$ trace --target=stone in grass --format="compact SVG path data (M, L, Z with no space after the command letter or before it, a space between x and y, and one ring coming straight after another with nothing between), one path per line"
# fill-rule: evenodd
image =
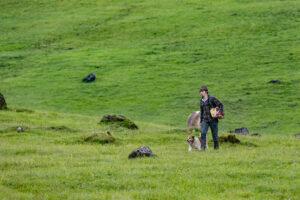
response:
M23 132L24 130L20 125L17 129L17 132Z
M134 150L128 155L128 159L136 158L139 157L155 157L156 155L152 153L151 149L147 146L140 146L140 147Z
M224 142L229 143L235 144L240 143L240 140L236 138L237 137L233 134L227 134L229 135L225 135L219 136L219 142L224 143Z
M236 128L234 131L234 133L237 133L246 134L244 135L249 134L249 132L247 128L245 127L241 127L243 128Z
M90 73L90 74L86 76L86 77L81 80L84 82L91 82L95 80L96 78L95 74L94 73Z
M0 132L6 133L11 132L17 132L19 133L29 131L30 128L22 125L22 126L20 125L18 126L14 126L8 127L1 131Z
M121 114L108 114L104 116L103 117L100 122L100 123L107 124L114 124L130 129L138 129L138 127L135 123L131 121L123 115Z
M280 80L272 79L274 80L271 80L267 83L281 83L281 81Z
M109 131L105 132L107 133L95 133L89 134L83 137L83 141L86 142L96 143L103 144L111 143L115 142L115 138L113 137Z
M6 110L7 109L7 105L4 97L0 92L0 110Z
M298 133L296 134L292 135L296 138L300 139L300 133Z

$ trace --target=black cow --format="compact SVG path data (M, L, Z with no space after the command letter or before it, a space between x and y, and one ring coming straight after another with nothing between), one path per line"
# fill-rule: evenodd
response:
M81 80L84 82L91 82L95 80L96 78L95 74L93 73L90 74L83 79Z

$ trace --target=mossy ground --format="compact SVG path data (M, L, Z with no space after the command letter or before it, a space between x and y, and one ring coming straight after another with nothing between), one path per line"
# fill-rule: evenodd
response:
M112 143L115 142L115 138L112 136L110 132L104 132L106 133L101 132L103 133L94 133L88 134L82 137L79 141L80 142L86 142L102 144Z

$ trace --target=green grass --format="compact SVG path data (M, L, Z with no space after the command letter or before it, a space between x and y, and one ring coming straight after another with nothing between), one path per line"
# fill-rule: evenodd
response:
M199 110L199 87L204 84L208 86L211 94L217 97L225 104L226 118L219 128L228 131L245 125L253 132L286 134L299 132L300 102L299 39L299 1L175 1L166 0L160 1L53 1L9 1L0 2L0 91L6 96L9 107L25 107L39 110L86 114L100 116L110 113L121 113L134 120L184 127L186 118L192 111ZM81 79L92 71L96 74L97 80L90 84L81 83ZM280 79L282 84L267 84L272 79ZM265 125L268 129L260 129Z
M2 127L0 135L0 199L200 199L299 199L300 173L300 140L289 136L265 136L260 137L238 136L241 141L256 144L256 146L221 144L220 150L214 152L211 142L208 151L199 153L195 150L189 153L185 139L188 133L163 126L156 126L141 122L137 122L141 129L134 131L123 129L112 129L113 135L117 142L104 145L78 142L82 137L90 133L100 132L108 128L98 124L99 117L42 112L26 113L11 111L1 111L0 116ZM158 157L129 160L127 157L131 151L142 145L148 145ZM19 133L14 130L4 131L11 127L20 125L28 127L26 131ZM63 123L66 130L56 131L48 127L60 127Z
M154 1L146 0L35 0L0 0L0 92L5 96L9 111L0 111L0 199L300 199L300 170L299 140L291 136L300 131L300 48L299 21L300 1L292 0L205 0ZM219 122L219 134L226 134L231 130L245 126L253 133L261 133L263 137L237 136L244 144L238 145L221 144L220 151L213 151L212 144L206 153L187 152L186 137L189 133L183 131L186 127L186 118L190 113L199 109L199 87L207 84L210 94L221 100L225 107L225 118ZM112 113L123 114L138 125L139 130L133 131L98 124L103 115ZM82 138L88 134L104 132L110 130L116 139L114 143L105 145L82 142ZM127 159L129 152L142 145L148 145L158 157L132 160ZM89 73L96 73L96 81L88 84L80 81ZM25 128L25 132L17 133L16 128L21 125ZM278 84L267 83L273 79L281 80ZM251 147L245 143L252 143L259 146Z

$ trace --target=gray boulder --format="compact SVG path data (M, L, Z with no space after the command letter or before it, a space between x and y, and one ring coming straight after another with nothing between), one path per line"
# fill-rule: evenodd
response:
M147 146L142 146L132 151L128 156L129 159L140 157L149 157L156 156L156 155L152 153L151 149Z
M246 134L244 135L249 134L249 132L247 128L245 127L241 127L243 128L236 128L234 131L234 133Z
M7 109L7 105L4 97L0 92L0 110L6 110Z

